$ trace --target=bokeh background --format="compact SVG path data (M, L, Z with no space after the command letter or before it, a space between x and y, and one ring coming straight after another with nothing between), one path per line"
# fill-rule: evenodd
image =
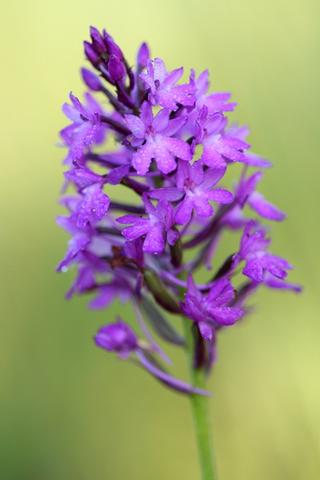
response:
M71 89L78 94L83 93L77 70L84 64L81 41L88 36L88 25L106 26L133 61L138 42L146 39L151 45L153 54L164 57L171 68L182 65L200 70L209 66L215 90L231 90L239 106L233 117L252 126L251 141L255 150L273 161L274 165L263 183L263 191L289 214L288 222L274 226L274 251L287 257L297 266L292 278L305 286L303 295L269 292L260 293L258 310L246 322L220 336L219 359L210 386L215 393L211 401L217 461L221 480L318 480L320 475L319 296L319 113L320 54L319 4L318 0L230 0L220 1L174 0L70 1L10 0L1 6L1 195L1 304L0 366L1 370L0 478L4 480L132 480L199 479L188 400L165 390L141 371L96 349L91 339L98 326L111 319L117 311L127 318L132 314L128 309L116 304L106 312L92 313L86 309L86 299L63 300L73 274L57 275L53 269L65 250L66 236L56 227L54 218L59 211L57 200L62 179L62 150L56 147L58 130L66 123L59 109ZM179 374L184 375L183 361L177 356Z

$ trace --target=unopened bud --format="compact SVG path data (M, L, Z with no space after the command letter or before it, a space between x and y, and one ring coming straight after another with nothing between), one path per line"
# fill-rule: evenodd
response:
M89 70L85 68L82 68L81 71L82 78L84 82L89 89L93 91L99 91L103 89L102 84L99 78L99 77Z
M123 79L126 74L126 70L124 65L122 61L117 57L115 55L111 55L108 62L108 67L107 67L109 75L111 80L116 83Z

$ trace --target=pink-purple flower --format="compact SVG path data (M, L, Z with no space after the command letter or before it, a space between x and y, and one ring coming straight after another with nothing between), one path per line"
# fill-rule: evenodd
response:
M71 104L65 103L63 106L63 111L68 118L73 123L61 130L61 136L67 147L69 147L69 153L71 160L80 160L85 152L89 149L91 145L101 143L105 138L106 130L106 126L101 123L101 115L103 112L101 105L87 92L85 96L85 104L82 104L79 99L70 93Z
M118 222L122 224L132 224L128 227L125 227L122 231L123 236L128 240L132 241L145 236L143 243L143 250L144 252L158 255L164 251L167 241L169 245L173 245L177 240L179 236L178 232L173 229L174 221L174 214L172 206L166 201L159 201L156 208L146 196L144 196L144 203L147 215L147 218L133 215L126 215L117 219Z
M186 161L190 161L192 157L190 147L184 140L176 137L175 135L185 122L184 116L170 121L170 110L162 109L153 117L151 104L145 102L141 107L141 113L140 117L132 114L126 116L126 123L132 134L130 138L131 145L137 148L132 157L132 164L138 174L144 175L149 171L152 160L155 160L158 168L162 174L168 174L176 169L176 159L178 158Z
M149 373L159 381L171 388L182 393L192 394L209 395L209 392L192 386L167 374L163 369L161 369L150 360L150 353L147 346L144 345L138 338L132 328L121 319L119 318L117 322L109 324L100 328L94 339L97 346L107 351L116 353L120 358L125 359L134 354L142 367Z
M198 161L193 164L180 161L177 171L176 178L176 186L159 188L150 193L150 197L160 200L178 201L175 213L175 222L180 225L187 224L191 219L193 212L200 217L208 218L214 214L214 209L211 203L213 201L220 204L230 204L233 200L233 194L224 188L214 188L217 183L222 179L225 173L225 168L209 169L205 170L202 164Z
M158 58L148 61L146 71L141 73L140 77L145 84L148 93L148 97L152 105L159 105L172 111L176 111L179 106L190 107L195 103L195 88L192 83L180 84L176 85L183 75L183 68L177 68L171 72L167 72L165 65L162 59Z
M289 270L293 268L289 262L283 258L272 254L267 250L272 240L267 237L265 228L260 227L256 222L252 221L245 226L241 240L239 252L235 256L234 260L236 265L244 260L245 264L243 270L243 274L248 277L254 282L258 284L263 283L271 287L280 288L288 288L296 291L300 291L300 287L296 285L285 282Z
M229 279L225 278L219 279L212 284L207 292L201 292L197 287L191 275L188 280L187 292L182 303L182 311L197 324L201 334L205 340L212 341L215 337L215 332L217 328L224 326L228 326L232 325L236 322L243 316L244 312L241 308L232 305L235 299L235 291Z

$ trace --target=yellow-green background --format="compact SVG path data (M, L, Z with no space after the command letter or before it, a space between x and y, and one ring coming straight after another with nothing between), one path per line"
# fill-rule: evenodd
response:
M211 71L215 89L231 90L240 105L234 118L250 124L253 132L251 138L255 150L273 160L274 166L263 183L263 191L289 213L288 222L274 226L274 251L288 257L296 266L293 278L306 286L302 296L268 291L259 295L258 310L244 324L224 333L219 342L219 359L210 386L215 393L211 401L217 461L221 480L316 480L320 478L319 295L319 82L319 4L317 0L224 0L216 1L177 0L67 1L13 0L1 3L1 91L1 238L1 302L0 366L1 370L0 480L132 480L199 479L188 401L165 390L141 371L94 348L91 338L98 325L112 319L115 312L120 310L127 319L129 310L116 305L105 313L90 313L83 298L67 303L63 297L72 277L55 274L54 267L65 249L66 237L56 226L54 219L59 210L56 203L62 179L61 149L56 148L57 132L65 123L59 109L71 89L79 95L82 91L77 70L83 62L81 41L87 37L88 25L106 26L133 61L135 49L142 39L151 43L153 54L164 57L170 67L183 65L201 70L208 66ZM178 374L184 375L182 358L178 356Z

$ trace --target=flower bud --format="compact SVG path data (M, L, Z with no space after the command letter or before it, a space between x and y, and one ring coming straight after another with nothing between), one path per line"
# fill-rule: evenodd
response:
M113 55L111 55L109 59L108 65L107 69L110 76L110 79L115 83L117 83L123 79L126 74L126 70L124 65L122 61L117 56Z
M104 30L101 34L95 27L91 27L90 32L91 42L84 42L85 55L92 65L103 74L104 78L112 84L118 84L126 75L127 71L125 61L121 50L110 35ZM88 78L87 74L87 79L91 85L92 82L92 78ZM88 85L92 90L96 89ZM94 86L97 87L96 81ZM86 79L83 80L87 83Z
M148 45L144 42L145 43L142 43L138 51L137 58L137 65L139 70L141 70L147 66L147 63L150 57L150 53Z
M125 323L124 323L120 318L117 322L101 327L94 338L96 345L106 350L111 352L115 352L122 356L128 356L129 354L137 349L138 345L136 336L132 329Z
M84 47L84 51L87 58L93 66L97 66L99 62L99 56L95 51L90 43L86 41L83 42Z
M104 53L106 49L106 48L103 37L102 36L98 30L97 28L91 26L90 29L90 34L92 42L92 45L95 50L96 51L100 53Z
M104 42L108 51L109 55L114 55L121 59L122 61L123 57L123 54L120 48L114 41L112 37L108 34L106 30L103 30L102 34L103 36Z
M99 91L103 89L102 84L99 78L99 77L89 70L85 68L82 68L81 71L82 78L84 82L89 89L93 91Z

